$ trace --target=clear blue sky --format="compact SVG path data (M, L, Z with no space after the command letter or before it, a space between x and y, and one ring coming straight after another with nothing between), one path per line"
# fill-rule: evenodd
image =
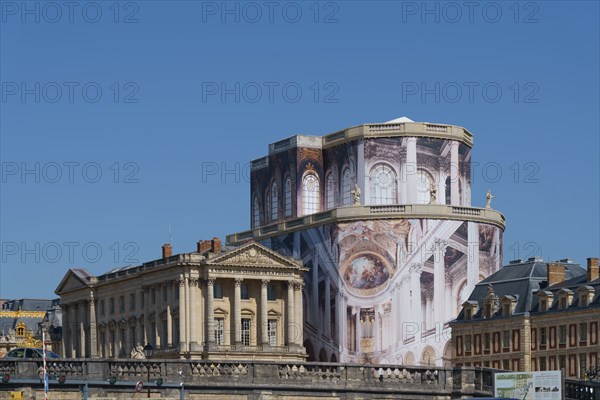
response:
M268 143L299 133L321 135L362 123L385 121L405 115L414 120L462 125L474 133L473 206L483 206L487 188L495 194L493 205L507 216L504 260L540 255L546 259L571 258L585 264L585 257L600 256L599 175L599 4L594 1L479 2L471 9L462 2L378 2L374 1L235 3L180 1L94 2L1 2L0 18L1 116L1 243L0 298L50 297L68 268L80 266L98 274L115 267L159 258L161 245L169 240L169 225L175 253L193 251L198 240L249 229L248 161L266 155ZM222 168L233 171L220 178Z

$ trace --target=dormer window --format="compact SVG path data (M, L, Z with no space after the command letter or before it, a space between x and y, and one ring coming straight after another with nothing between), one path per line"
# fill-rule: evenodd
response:
M489 283L487 294L484 299L484 318L490 318L498 311L499 307L499 298L495 293L492 285Z
M477 313L478 309L478 302L476 301L466 301L463 303L464 315L464 319L467 320L472 320L474 315Z
M549 310L552 306L553 298L553 293L549 291L540 290L538 293L539 303L539 311L541 312L545 312Z
M573 291L572 291L568 289L564 288L559 291L559 308L562 309L566 309L571 306L571 304L573 296Z
M510 295L507 295L503 296L501 301L502 305L502 312L504 317L508 317L512 315L513 315L514 312L516 307L517 301L517 297Z
M595 291L593 287L589 286L582 286L577 289L579 300L578 305L581 307L588 307L591 302L594 296Z

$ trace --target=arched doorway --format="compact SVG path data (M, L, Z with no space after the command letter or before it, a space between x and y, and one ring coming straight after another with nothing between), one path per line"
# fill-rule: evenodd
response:
M435 366L435 350L430 346L426 346L422 353L420 365L423 366Z
M336 363L338 362L337 359L336 355L334 354L332 354L331 357L331 361L332 363Z
M329 360L326 350L323 348L322 348L319 354L319 362L328 362Z

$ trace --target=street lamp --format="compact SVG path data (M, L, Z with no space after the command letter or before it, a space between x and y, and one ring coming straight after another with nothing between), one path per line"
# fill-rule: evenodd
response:
M152 345L148 343L143 349L144 354L147 360L148 360L147 367L147 376L148 388L147 397L150 398L150 359L153 355L154 353L154 349Z

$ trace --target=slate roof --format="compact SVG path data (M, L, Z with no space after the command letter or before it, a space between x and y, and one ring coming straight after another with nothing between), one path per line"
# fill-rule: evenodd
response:
M578 298L577 288L586 284L594 287L596 292L591 305L600 305L600 279L591 282L587 281L587 271L578 264L570 262L564 262L565 272L565 281L551 286L547 285L547 263L538 258L531 258L526 261L507 265L480 282L476 285L468 300L469 301L478 303L478 310L472 320L482 320L483 308L483 302L488 293L490 284L500 301L503 296L513 296L517 300L513 315L538 312L538 297L537 292L541 289L553 292L555 296L554 309L557 304L557 292L565 286L574 292L572 307L576 307ZM464 310L462 310L455 321L464 321ZM501 306L496 316L500 318Z
M37 311L46 312L53 309L59 305L60 299L55 299L51 300L45 299L16 299L12 300L7 300L2 306L1 311ZM28 317L18 316L20 317L7 316L0 314L0 334L7 334L11 329L15 329L16 325L20 322L24 323L27 329L33 331L34 334L37 333L39 325L42 321L44 317Z

